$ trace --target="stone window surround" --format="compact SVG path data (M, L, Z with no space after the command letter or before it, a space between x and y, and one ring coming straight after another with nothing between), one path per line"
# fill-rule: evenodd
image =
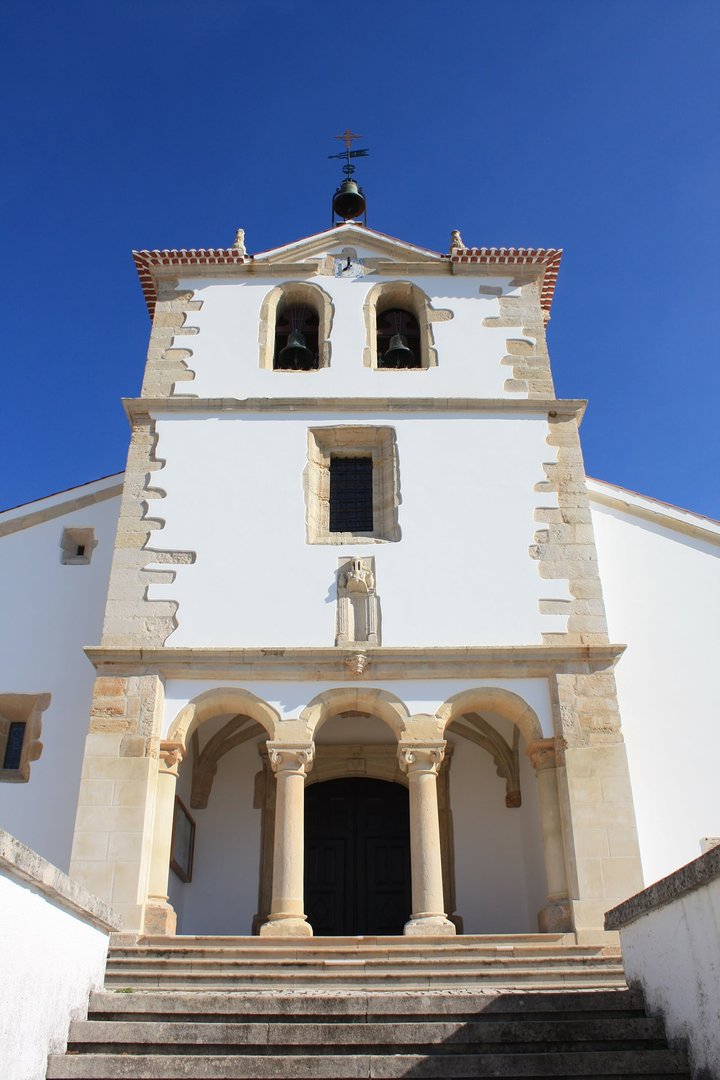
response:
M388 426L349 425L308 429L308 463L305 474L306 518L306 542L310 544L343 544L397 542L401 537L397 511L400 500L399 470L395 429ZM344 454L348 456L369 456L373 462L373 533L329 532L330 479L330 458Z
M383 372L389 370L395 373L414 373L437 366L438 359L431 325L432 321L445 321L452 317L452 313L445 310L432 310L430 298L416 284L406 281L390 281L376 284L368 291L363 307L366 336L366 343L363 352L363 366ZM417 319L420 333L420 366L412 368L385 369L378 367L377 338L377 316L387 310L396 308L406 310Z
M94 527L71 526L63 529L60 545L62 550L61 561L63 565L87 565L91 562L92 554L99 541L95 540ZM78 554L78 550L81 546L84 550L82 554Z
M0 766L4 758L6 745L11 723L20 722L26 724L19 767L15 769L4 769L0 767L0 782L22 783L29 781L31 764L41 756L43 745L40 739L42 724L42 713L50 705L50 694L17 694L11 693L0 695Z
M265 370L275 371L274 364L276 314L281 303L300 304L310 307L317 313L319 322L318 331L318 370L330 366L331 345L330 340L334 311L332 301L328 293L315 283L299 282L286 282L274 287L265 297L261 306L259 337L260 367ZM277 374L297 374L297 372L280 369Z

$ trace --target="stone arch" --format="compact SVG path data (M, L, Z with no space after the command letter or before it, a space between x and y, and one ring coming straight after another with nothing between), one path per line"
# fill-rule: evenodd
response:
M307 305L316 311L319 320L318 335L319 350L318 357L318 368L330 367L331 345L330 341L334 310L331 296L318 285L300 281L283 283L276 286L265 296L260 309L259 330L259 342L260 368L273 371L273 365L275 342L275 329L277 310L282 301Z
M305 724L309 738L314 739L321 726L334 716L344 712L355 712L368 713L376 717L388 725L398 740L404 731L409 714L407 707L398 697L386 691L370 687L341 687L322 692L310 701L300 713L300 721Z
M520 731L527 746L544 739L541 723L535 711L518 695L502 688L492 687L479 687L474 689L463 691L451 697L438 708L436 715L442 722L444 731L452 723L467 713L478 713L482 714L483 710L489 710L512 722Z
M181 744L186 750L188 735L206 721L225 714L241 715L256 721L268 734L269 738L274 739L280 718L279 713L266 702L246 689L234 687L219 687L202 693L182 708L170 725L167 736L167 741Z
M352 744L322 746L322 753L316 753L313 767L307 778L305 787L331 780L348 778L373 779L396 783L408 788L408 776L401 769L396 746L389 744L356 745Z
M417 319L420 333L421 368L407 369L415 371L437 366L438 360L431 323L452 318L452 313L445 310L433 310L429 296L414 283L407 281L391 281L375 284L368 292L363 306L363 310L366 333L366 342L363 354L363 365L377 370L377 315L388 309L399 308L408 311Z

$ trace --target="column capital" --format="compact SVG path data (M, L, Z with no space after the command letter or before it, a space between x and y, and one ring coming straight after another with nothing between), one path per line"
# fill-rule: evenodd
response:
M401 770L408 773L423 772L432 772L437 775L444 756L446 743L444 741L437 743L425 743L401 742L398 746L398 757Z
M164 740L160 742L159 753L159 759L165 765L167 772L172 772L176 775L179 768L183 760L186 750L184 743L178 741Z
M548 739L538 740L529 744L526 752L535 770L538 771L555 768L561 763L561 750L559 753L556 738L550 738Z
M311 770L315 751L314 744L286 744L279 742L267 742L268 757L272 768L275 773L298 773L304 776Z

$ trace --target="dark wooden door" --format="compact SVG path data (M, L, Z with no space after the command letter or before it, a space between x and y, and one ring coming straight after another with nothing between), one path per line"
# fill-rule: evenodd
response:
M408 792L402 785L373 779L350 778L317 783L307 787L305 799L305 911L316 935L401 935L411 907Z

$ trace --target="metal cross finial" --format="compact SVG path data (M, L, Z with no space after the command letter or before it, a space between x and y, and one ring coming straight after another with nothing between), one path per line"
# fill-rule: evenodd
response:
M349 150L352 142L362 137L361 135L352 133L349 127L343 134L335 137L335 138L345 142L346 149Z

